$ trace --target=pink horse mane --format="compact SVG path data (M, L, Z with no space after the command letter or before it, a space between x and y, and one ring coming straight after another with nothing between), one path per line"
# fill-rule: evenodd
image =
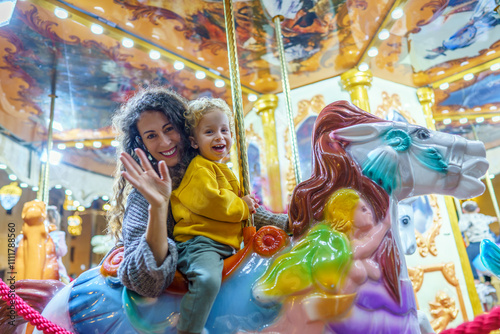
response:
M316 120L313 132L312 145L312 173L310 178L300 183L294 190L289 210L289 215L293 225L293 233L295 237L302 235L312 224L322 221L324 217L323 212L326 202L331 195L340 188L350 188L359 192L370 204L374 211L375 220L379 222L383 220L389 209L389 196L383 189L370 179L363 175L360 166L347 154L345 147L350 143L342 141L335 140L334 131L342 128L365 123L378 123L386 121L366 112L346 101L338 101L330 104L323 109ZM399 301L399 276L400 260L392 234L390 230L377 250L375 257L382 270L383 280L388 290L395 299Z

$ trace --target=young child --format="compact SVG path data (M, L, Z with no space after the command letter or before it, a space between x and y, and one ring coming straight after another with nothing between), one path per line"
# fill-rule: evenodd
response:
M221 161L229 154L232 143L231 121L232 115L228 105L221 99L202 98L191 102L185 115L192 147L198 150L199 154L191 162L178 188L172 192L171 201L172 212L175 220L174 235L179 255L177 268L189 279L189 292L183 297L180 307L180 316L177 327L179 333L201 333L221 285L223 260L239 249L242 241L242 222L259 207L253 195L241 197L238 181L230 169Z

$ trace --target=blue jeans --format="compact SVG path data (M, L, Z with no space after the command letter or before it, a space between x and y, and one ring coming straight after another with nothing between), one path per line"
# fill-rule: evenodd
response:
M203 329L221 285L223 264L223 260L233 254L233 248L227 245L222 244L203 236L197 236L183 243L177 243L178 253L178 270L186 276L189 282L189 290L184 296L181 301L180 308L180 317L177 326L178 330L194 333L200 333Z

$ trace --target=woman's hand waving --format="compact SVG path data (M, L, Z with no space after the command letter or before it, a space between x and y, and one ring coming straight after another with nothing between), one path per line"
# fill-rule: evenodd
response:
M167 204L170 199L172 188L171 180L168 169L164 161L159 161L158 168L160 175L155 171L143 150L139 149L135 149L135 151L140 160L141 166L127 153L122 153L120 159L126 170L122 172L122 176L132 184L145 198L149 202L151 206L163 206Z

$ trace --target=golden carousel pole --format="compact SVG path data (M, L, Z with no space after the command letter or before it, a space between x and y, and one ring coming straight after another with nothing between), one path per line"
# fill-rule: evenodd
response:
M273 94L266 94L261 96L261 98L254 103L254 106L257 110L257 114L261 116L262 120L266 149L265 156L266 154L267 176L269 181L270 191L270 206L274 212L283 212L282 199L282 195L280 182L275 182L281 179L280 172L280 168L278 155L277 140L275 117L275 110L278 105L278 97Z
M47 207L49 204L49 185L50 153L52 149L53 145L53 128L54 116L56 93L57 62L57 54L54 46L53 45L54 59L54 63L52 71L51 84L51 94L48 96L51 98L50 113L47 142L46 149L46 162L42 164L39 183L39 189L37 193L37 199L44 202Z
M347 71L342 74L341 77L342 88L349 92L351 99L352 103L363 110L370 112L370 108L367 88L371 87L372 78L373 78L371 70L364 71L360 71L356 68Z
M287 65L285 55L282 37L281 22L285 18L279 14L273 17L275 32L278 49L281 68L282 80L282 86L286 105L287 117L290 135L292 162L294 170L295 181L298 185L301 181L300 163L298 157L298 151L296 134L290 95L290 90Z
M460 230L458 224L457 207L460 208L451 196L444 196L445 201L452 230L465 279L466 285L474 315L476 316L482 313L481 303L474 284L472 269L469 264L468 257ZM417 89L417 96L419 101L422 106L427 127L431 130L436 131L436 128L433 119L433 114L432 110L435 100L434 92L432 88L428 87L422 87Z
M233 106L235 115L236 125L237 144L239 160L240 182L243 194L247 196L250 192L249 173L248 161L245 138L245 131L243 115L243 107L238 62L236 38L234 23L232 0L224 0L224 10L226 33L229 62L229 68L231 83L231 87ZM253 226L253 220L249 218L249 223Z

